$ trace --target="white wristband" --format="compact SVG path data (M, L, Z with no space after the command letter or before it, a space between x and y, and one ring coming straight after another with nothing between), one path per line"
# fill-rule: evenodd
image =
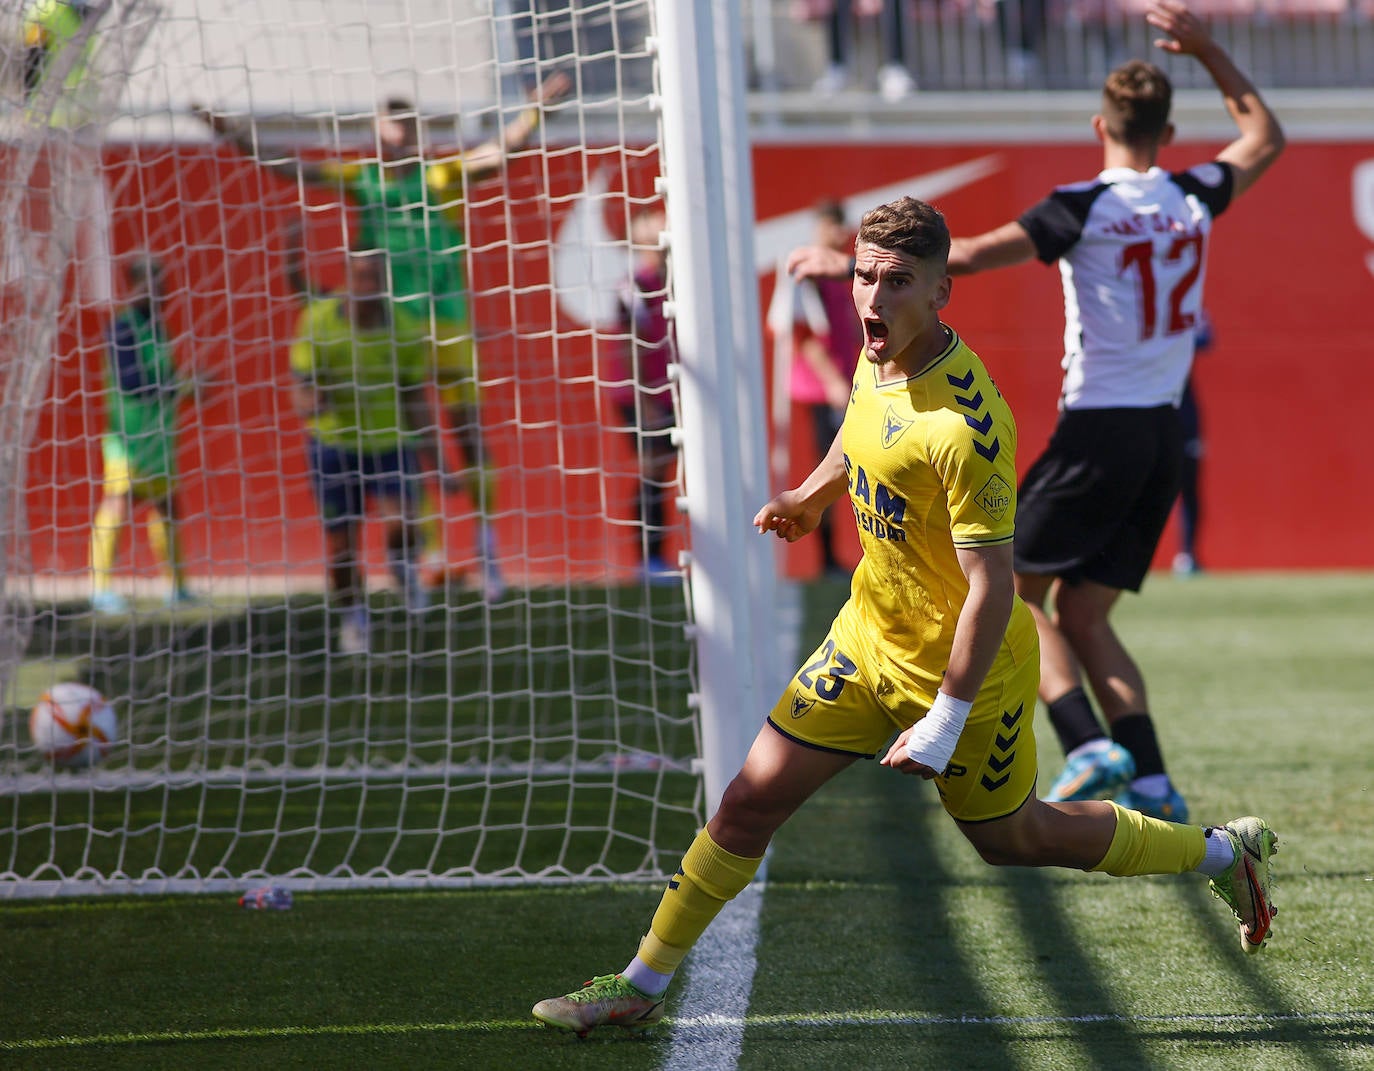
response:
M914 727L907 741L906 749L908 757L929 767L937 773L943 773L956 747L972 705L970 701L955 699L940 691L927 714Z

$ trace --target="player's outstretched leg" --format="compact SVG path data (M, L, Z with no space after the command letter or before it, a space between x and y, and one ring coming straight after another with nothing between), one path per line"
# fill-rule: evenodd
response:
M1270 933L1272 920L1277 911L1272 902L1272 878L1270 860L1277 848L1278 837L1264 820L1252 815L1236 819L1213 831L1225 833L1230 839L1236 854L1235 862L1228 872L1211 878L1210 886L1214 894L1229 906L1240 925L1241 946L1247 953L1256 953L1264 946Z
M549 1026L569 1030L584 1038L596 1026L609 1025L629 1029L640 1029L657 1023L664 1015L665 996L647 996L620 974L594 977L581 989L563 996L542 1000L533 1007L532 1016Z
M1082 801L1114 796L1128 785L1135 774L1135 763L1129 752L1114 741L1100 737L1074 749L1067 758L1065 766L1045 798L1052 802Z

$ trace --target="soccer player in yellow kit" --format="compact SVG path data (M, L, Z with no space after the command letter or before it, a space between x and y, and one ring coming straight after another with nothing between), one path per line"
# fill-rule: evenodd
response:
M370 500L384 523L388 565L410 611L422 611L428 599L419 582L415 552L420 540L414 503L414 428L423 397L429 351L426 324L397 306L388 298L381 254L352 254L348 261L348 287L338 292L314 295L304 268L298 228L288 229L286 272L292 287L304 300L290 354L293 404L306 429L309 469L324 531L327 558L326 581L331 611L340 618L336 647L341 654L356 655L368 651L370 627L361 565L362 525Z
M141 503L148 508L147 533L154 555L164 567L168 581L167 604L175 608L196 602L188 587L178 528L182 514L178 501L177 431L179 402L194 390L194 380L179 375L173 355L173 345L163 318L163 271L158 261L143 254L128 261L124 272L127 296L108 326L105 407L108 426L102 440L104 478L101 498L91 526L92 608L102 614L128 613L128 599L111 585L122 530Z
M842 428L825 459L797 488L783 492L757 512L755 527L793 542L815 529L823 510L847 491L864 548L851 591L825 639L778 700L716 812L688 850L667 888L637 953L622 973L594 978L583 989L536 1004L532 1015L547 1024L583 1034L597 1026L646 1027L663 1017L665 991L680 962L724 905L750 883L776 830L824 783L858 759L875 758L894 771L934 780L944 807L981 856L993 865L1060 866L1124 876L1201 871L1240 920L1242 947L1255 952L1268 937L1272 915L1269 860L1277 839L1264 821L1251 816L1212 829L1168 823L1102 800L1052 803L1036 798L1036 752L1032 727L1039 671L1035 621L1014 593L1012 550L1016 504L1016 424L981 361L939 316L950 299L949 233L942 215L925 202L904 198L866 213L857 237L853 293L866 340Z

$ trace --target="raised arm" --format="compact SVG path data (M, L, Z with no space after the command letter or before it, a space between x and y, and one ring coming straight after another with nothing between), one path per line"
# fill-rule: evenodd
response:
M205 123L216 136L230 143L243 155L253 160L265 169L293 181L299 180L311 185L329 184L334 181L334 175L329 165L304 161L291 155L272 159L260 159L250 126L237 122L202 105L193 104L191 108L192 114Z
M530 105L514 120L504 127L499 137L462 153L462 169L468 181L476 181L489 176L498 170L507 156L525 147L541 121L543 108L560 100L568 93L572 84L568 76L560 71L542 80L530 94Z
M1031 260L1036 256L1035 246L1022 224L1014 221L974 237L952 239L947 271L951 275L963 275L1012 266Z
M1155 40L1155 46L1169 53L1195 56L1208 72L1222 95L1226 108L1240 133L1216 158L1232 165L1234 176L1233 197L1245 192L1277 159L1286 143L1282 128L1254 85L1185 5L1171 0L1159 0L1147 11L1147 22L1170 37Z

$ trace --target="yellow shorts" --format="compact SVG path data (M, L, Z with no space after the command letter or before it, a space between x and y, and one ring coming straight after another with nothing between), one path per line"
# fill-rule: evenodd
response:
M476 349L469 325L446 320L436 320L433 353L436 389L441 404L447 409L458 405L475 406L480 402L480 392L476 374Z
M163 499L169 496L174 486L174 478L166 473L155 476L144 476L131 467L126 457L106 452L104 456L103 473L105 495L113 497L132 496L141 500L152 500Z
M783 735L807 747L870 758L884 754L894 736L926 715L939 684L920 679L866 642L851 619L848 603L833 623L829 635L797 673L769 716L769 724ZM1035 647L1017 664L1004 647L977 697L947 769L934 780L946 811L956 819L972 822L992 820L1015 812L1035 790L1037 758L1033 727L1039 677L1038 651Z

